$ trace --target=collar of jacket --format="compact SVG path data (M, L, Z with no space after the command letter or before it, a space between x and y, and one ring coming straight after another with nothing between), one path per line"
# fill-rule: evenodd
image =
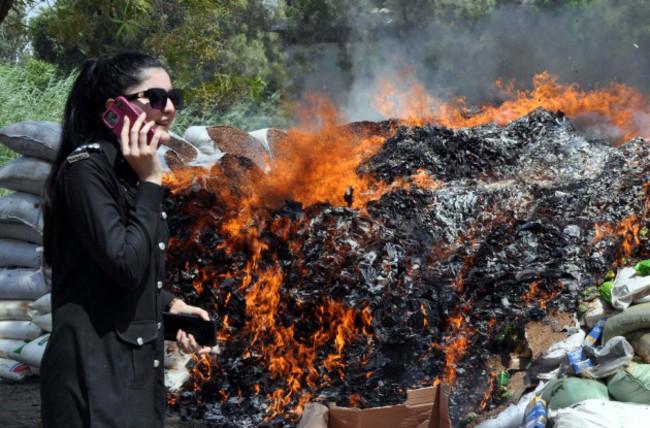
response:
M124 159L121 152L118 148L115 143L107 141L99 141L99 143L110 164L114 170L117 164L118 166Z
M138 186L139 180L135 172L131 168L123 156L121 150L116 143L102 140L99 143L112 168L117 174L121 181L125 184L136 187Z

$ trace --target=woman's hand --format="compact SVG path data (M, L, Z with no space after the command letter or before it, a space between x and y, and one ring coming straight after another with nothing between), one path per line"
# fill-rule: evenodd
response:
M154 124L153 120L144 124L146 114L142 113L130 128L130 120L128 116L124 116L124 122L120 139L122 151L125 159L138 176L141 181L148 181L157 184L162 184L162 169L157 152L158 142L161 137L161 131L157 129L150 144L147 144L147 134Z
M211 352L212 348L208 346L202 346L198 344L192 334L187 334L183 330L179 330L176 336L176 342L181 350L186 353L192 353L207 354ZM208 312L198 307L188 305L180 299L176 299L170 308L170 313L188 314L199 315L203 320L208 321L210 320Z

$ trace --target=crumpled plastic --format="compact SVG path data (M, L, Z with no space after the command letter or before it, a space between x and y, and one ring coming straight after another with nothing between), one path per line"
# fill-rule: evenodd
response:
M592 361L593 366L583 369L580 373L582 376L595 379L602 378L614 373L629 363L634 358L634 350L627 340L622 336L615 336L610 339L603 347L597 348L586 346L583 349L584 355Z
M643 303L650 302L650 276L640 276L634 268L624 268L619 270L615 279L614 284L611 290L611 303L617 309L624 310L633 303Z

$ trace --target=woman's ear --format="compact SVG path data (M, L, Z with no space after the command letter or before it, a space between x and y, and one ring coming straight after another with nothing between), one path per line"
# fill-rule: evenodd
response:
M115 101L114 99L110 98L106 100L105 106L106 108L110 107Z

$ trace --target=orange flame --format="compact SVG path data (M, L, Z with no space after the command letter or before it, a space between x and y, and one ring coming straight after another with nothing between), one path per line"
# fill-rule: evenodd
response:
M557 289L553 290L549 289L544 289L539 286L542 281L538 280L531 284L528 292L522 296L522 303L527 306L531 304L533 301L537 301L542 309L546 310L546 304L551 300L563 289L564 285L562 282L558 281L557 285L558 285Z
M423 86L412 76L405 76L405 71L397 76L390 76L380 83L383 90L372 105L377 111L389 117L401 117L404 123L415 126L431 123L451 128L472 127L490 123L503 125L537 108L541 108L553 111L561 110L579 125L588 128L608 126L615 134L615 142L621 143L638 136L650 136L650 117L642 113L648 111L649 99L633 88L623 84L612 83L602 89L598 88L591 91L581 90L577 84L562 85L557 82L558 77L545 71L533 76L533 90L517 90L514 82L505 83L499 80L494 85L506 101L498 106L483 106L477 114L470 114L463 98L456 98L449 102L445 102L426 95ZM401 90L392 82L407 81L411 89Z

